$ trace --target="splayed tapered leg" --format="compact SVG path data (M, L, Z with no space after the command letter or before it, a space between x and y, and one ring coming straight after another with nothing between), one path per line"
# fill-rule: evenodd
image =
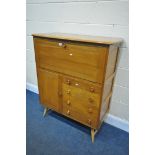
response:
M44 118L47 113L48 109L49 108L44 107L46 108L44 108L43 116Z

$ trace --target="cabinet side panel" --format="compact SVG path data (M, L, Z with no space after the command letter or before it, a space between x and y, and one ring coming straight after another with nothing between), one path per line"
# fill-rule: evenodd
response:
M36 39L37 38L33 37L34 50L35 56L35 61L37 74L37 78L38 88L39 90L39 83L38 78L39 74L38 76L39 72L39 63L38 52ZM39 95L39 97L40 97L40 96Z
M100 114L100 121L102 120L105 114L108 110L109 109L110 99L112 95L112 91L113 83L115 75L115 71L117 62L118 54L118 47L117 47L113 45L112 44L109 48L108 58L107 61L107 65L106 70L105 79L103 87L102 101L102 105L100 111L101 109Z

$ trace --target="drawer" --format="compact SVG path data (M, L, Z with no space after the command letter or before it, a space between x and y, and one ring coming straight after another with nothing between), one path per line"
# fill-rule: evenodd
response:
M94 128L97 128L98 126L97 116L91 115L82 114L69 107L63 107L63 114L68 117L73 119L81 123L86 125L87 126Z
M66 74L67 74L78 77L95 82L102 83L104 66L106 61L107 47L104 47L87 44L73 43L57 41L53 41L42 39L35 39L34 41L35 45L35 49L39 66L40 67L52 70Z
M63 84L67 86L66 87L68 86L81 89L86 91L92 94L100 94L101 92L101 88L102 88L101 84L95 84L93 83L82 79L70 77L68 76L63 76Z
M79 113L87 115L92 115L97 116L99 112L99 110L96 106L92 105L87 104L89 103L84 103L79 100L80 101L75 102L71 99L67 98L69 99L63 100L63 107L66 107L71 108Z
M75 112L83 116L83 117L87 116L85 117L96 118L97 118L99 114L99 111L94 109L95 108L91 107L86 108L81 106L77 108L77 107L74 106L75 103L71 103L69 106L68 102L65 104L63 104L63 109L70 109Z

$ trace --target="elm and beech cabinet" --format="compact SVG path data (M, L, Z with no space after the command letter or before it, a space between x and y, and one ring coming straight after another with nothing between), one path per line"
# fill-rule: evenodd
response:
M62 33L53 33L49 34L33 34L33 38L34 44L37 73L39 93L40 101L45 108L44 111L44 117L48 109L50 109L70 118L87 126L91 128L91 138L94 143L94 137L96 133L99 129L103 121L105 115L109 108L110 100L112 93L112 88L116 70L116 66L118 58L118 50L121 43L122 39L118 38L114 38L97 36L92 36L72 34Z

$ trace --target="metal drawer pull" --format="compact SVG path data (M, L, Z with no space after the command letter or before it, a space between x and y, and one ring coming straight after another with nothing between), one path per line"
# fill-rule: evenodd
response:
M58 45L62 47L63 45L63 43L58 43Z
M65 47L64 48L67 46L63 43L59 43L57 44L61 47Z
M72 56L74 54L71 53L68 55Z

